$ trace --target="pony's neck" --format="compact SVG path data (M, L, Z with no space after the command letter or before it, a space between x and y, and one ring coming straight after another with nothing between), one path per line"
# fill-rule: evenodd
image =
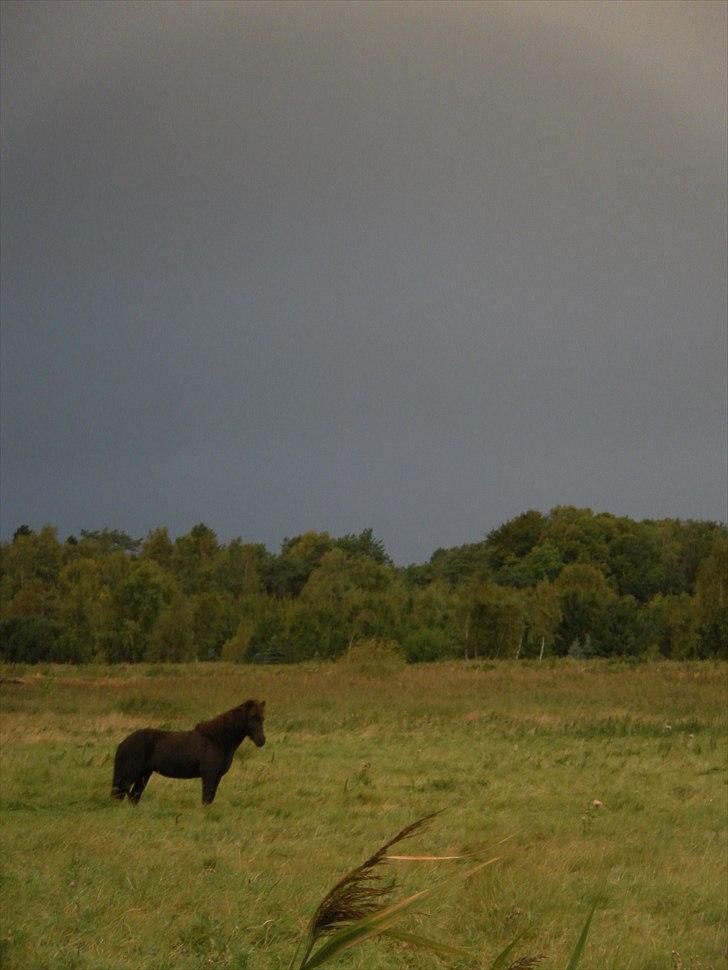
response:
M244 725L232 731L229 736L229 743L234 744L236 749L248 735L247 728L247 724Z
M233 717L234 709L208 722L203 722L197 725L196 729L226 747L236 749L248 734L247 718L239 720Z

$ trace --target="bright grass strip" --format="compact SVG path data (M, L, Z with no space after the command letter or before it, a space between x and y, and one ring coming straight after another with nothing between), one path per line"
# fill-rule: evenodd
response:
M506 962L509 956L519 941L523 936L525 931L520 931L513 939L495 958L490 966L489 970L503 970L506 966Z
M595 901L589 913L569 962L565 970L576 970L583 950L586 942L592 920L597 907L597 901Z
M407 931L392 928L383 932L383 936L417 947L428 950L438 955L446 957L473 957L472 952L463 948L444 943Z

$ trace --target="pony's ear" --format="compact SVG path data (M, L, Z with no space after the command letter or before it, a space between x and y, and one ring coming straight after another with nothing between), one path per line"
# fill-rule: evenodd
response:
M264 709L266 704L265 700L262 700L260 707Z

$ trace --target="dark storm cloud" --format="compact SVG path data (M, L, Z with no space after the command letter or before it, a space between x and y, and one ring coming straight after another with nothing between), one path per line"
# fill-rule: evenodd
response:
M526 507L575 503L637 516L725 517L725 6L717 3L71 4L5 4L3 19L3 531L51 520L65 532L106 525L138 534L164 522L176 533L203 519L225 538L235 534L276 547L282 536L315 527L339 534L372 525L398 560L425 559L435 546L471 540Z

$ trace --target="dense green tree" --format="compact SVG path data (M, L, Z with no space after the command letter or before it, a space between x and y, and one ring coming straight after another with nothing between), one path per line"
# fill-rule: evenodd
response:
M458 602L447 584L441 581L424 587L417 586L407 589L400 612L401 619L399 629L392 632L392 636L403 643L404 652L409 662L429 661L457 656L459 652L460 638Z
M149 634L145 652L145 659L152 661L183 662L196 659L192 611L188 603L179 593L175 593L171 601L160 610L153 628Z
M397 608L393 599L388 595L395 578L394 570L369 557L357 554L347 555L341 548L334 548L323 556L319 565L311 574L299 598L308 618L307 629L311 629L313 616L318 616L317 622L320 627L322 617L328 617L331 624L335 622L336 634L328 649L339 652L347 642L360 637L386 636L397 623Z
M142 544L142 540L133 538L121 530L102 529L93 531L81 530L81 540L78 544L80 555L97 558L101 556L116 552L135 553Z
M565 655L573 644L584 644L588 637L590 642L598 640L601 630L601 625L607 607L616 597L616 593L601 570L595 566L580 562L571 564L565 567L555 582L558 591L562 616L555 642L556 653Z
M34 615L30 616L12 616L0 623L0 639L3 657L6 661L22 663L37 663L43 661L62 660L60 646L63 635L63 629L60 623L46 617Z
M453 587L457 587L476 581L481 581L493 574L490 552L486 542L468 544L448 549L438 549L432 554L429 564L429 572L434 582L445 581Z
M699 655L703 657L714 656L728 659L728 537L719 537L714 540L708 556L697 569L695 601L695 610Z
M110 626L104 639L104 654L109 663L129 663L140 662L144 660L149 646L149 631L144 631L138 622L126 618L117 614L113 618L113 622Z
M65 630L74 641L85 646L92 657L101 651L108 622L111 603L111 593L104 581L100 563L88 558L74 560L66 564L60 574L57 615Z
M713 522L691 520L684 523L678 532L681 558L681 566L688 592L696 591L696 581L705 561L712 556L716 549L724 548L723 544L728 537L728 530L725 525Z
M601 656L636 656L642 652L647 639L647 616L633 596L628 596L610 598L603 606L594 625L593 631L589 633L592 649L592 655Z
M198 524L193 527L188 534L178 537L174 543L170 567L183 593L188 595L212 589L214 585L214 573L218 550L218 544L215 532L204 524Z
M487 545L491 553L491 563L496 570L500 570L508 564L524 557L537 545L543 534L547 524L546 519L540 511L530 510L517 516L489 533L486 540Z
M292 597L298 596L306 584L312 570L306 562L290 554L283 554L277 557L272 557L265 565L262 579L265 591L279 598Z
M333 542L328 533L310 531L293 538L288 538L283 541L280 556L266 564L264 579L266 589L278 597L296 597L301 593L312 573L321 563L323 559L333 548Z
M650 643L653 648L653 652L660 656L673 659L688 659L697 655L697 634L694 601L687 593L677 594L657 595L650 601L646 613L646 620Z
M520 560L510 560L502 566L498 574L498 581L503 584L519 587L531 587L543 580L551 580L556 578L564 567L564 561L558 548L548 538L529 549L528 553Z
M268 648L272 637L277 637L287 626L287 604L279 599L268 594L260 592L249 596L240 602L240 615L235 629L228 640L223 644L220 655L223 660L240 661L253 659L256 654ZM288 661L288 655L281 658Z
M284 541L278 554L238 538L224 546L209 527L200 524L173 541L164 527L151 531L143 543L118 530L86 530L60 544L53 527L16 529L12 541L0 544L0 650L2 657L80 662L104 654L111 660L209 658L287 660L338 656L352 643L378 639L396 642L411 662L458 655L539 656L546 653L588 655L657 655L671 658L728 656L727 567L728 529L719 523L670 519L642 521L561 505L546 514L531 510L494 529L482 541L435 551L428 562L397 569L370 528L333 539L328 532L306 532Z
M546 580L541 580L535 587L527 598L526 615L530 653L538 654L539 658L543 658L544 654L552 651L563 616L559 589L553 584Z
M595 566L605 573L609 573L609 553L610 543L619 529L619 520L613 515L606 513L595 515L591 509L581 509L569 506L560 506L551 510L543 536L557 547L565 564L576 563L587 563Z
M33 616L52 617L57 599L55 587L48 586L39 579L34 578L25 582L8 603L5 611L8 616L23 616L28 617Z
M432 567L430 563L424 564L411 564L401 570L401 575L408 588L426 588L434 582L442 582L441 578L435 579Z
M315 658L330 659L340 655L354 636L351 632L352 618L348 610L330 600L317 597L301 597L289 606L284 634L278 635L285 645L286 659L293 662Z
M166 527L161 527L151 531L141 546L140 558L153 560L160 566L166 569L170 569L174 551L174 547L169 535Z
M141 560L133 565L128 574L113 592L110 614L111 622L107 630L106 651L110 661L138 661L144 659L148 652L151 634L163 609L169 607L177 592L175 580L152 560Z
M3 596L9 600L30 581L36 580L46 587L56 585L62 564L62 547L58 541L55 528L46 524L38 533L17 531L13 542L3 547L2 562Z
M393 565L392 561L386 550L383 542L375 538L371 528L367 528L358 534L348 534L333 541L334 545L350 556L362 556L373 560L381 565Z
M518 591L487 582L475 588L471 597L467 619L467 636L469 653L474 657L513 658L517 656L522 645L522 640L525 628L526 612L524 600Z
M646 602L657 592L664 578L664 571L661 561L661 553L658 536L651 524L644 525L622 518L614 520L614 527L608 544L606 572L611 578L618 593L633 596L641 602Z
M189 599L189 615L191 623L191 630L197 658L201 660L213 660L219 658L222 646L231 637L237 626L239 618L232 599L217 592L203 592Z
M215 583L218 590L226 593L235 600L256 595L262 592L264 581L269 562L273 559L262 544L244 544L240 538L236 538L220 550L216 560L215 573Z

